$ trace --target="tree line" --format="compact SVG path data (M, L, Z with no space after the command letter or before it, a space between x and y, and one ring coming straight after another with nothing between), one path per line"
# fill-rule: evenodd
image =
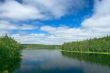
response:
M57 49L61 46L59 45L50 45L38 44L21 44L27 49Z
M105 52L110 53L110 36L105 36L107 37L99 38L89 39L87 40L74 42L64 43L61 47L62 50L67 51L72 51L83 52L81 53L86 52Z

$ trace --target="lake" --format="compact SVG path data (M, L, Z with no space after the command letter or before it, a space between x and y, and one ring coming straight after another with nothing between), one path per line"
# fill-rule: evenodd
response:
M109 55L105 56L99 55L101 56L93 55L86 55L82 56L78 54L74 55L76 54L62 52L58 50L52 50L44 49L41 49L37 50L23 50L22 53L22 57L20 68L19 68L14 72L17 73L110 73L110 65L109 61L110 57Z

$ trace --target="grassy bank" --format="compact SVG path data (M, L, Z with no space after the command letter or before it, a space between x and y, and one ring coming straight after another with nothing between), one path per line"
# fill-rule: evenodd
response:
M89 54L101 54L105 55L109 54L110 56L110 52L96 52L84 51L86 52L82 51L84 52L78 51L73 51L61 50L62 52L66 52L70 53L68 52L72 53L76 53Z
M57 49L61 46L59 45L49 45L37 44L23 44L23 46L27 49Z
M82 41L73 42L65 43L61 46L61 50L69 52L73 52L86 53L91 53L104 54L110 54L110 36L106 36L108 37L98 38L96 38Z

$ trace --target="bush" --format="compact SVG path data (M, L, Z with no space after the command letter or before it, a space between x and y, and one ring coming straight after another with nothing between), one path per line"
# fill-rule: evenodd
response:
M20 59L21 53L22 45L13 39L14 38L9 37L6 35L7 36L0 37L0 73L13 73L14 70L19 67L21 58Z
M19 54L20 54L22 47L22 45L13 39L14 38L8 37L7 35L0 38L0 54L4 54L4 55L9 57L13 57Z

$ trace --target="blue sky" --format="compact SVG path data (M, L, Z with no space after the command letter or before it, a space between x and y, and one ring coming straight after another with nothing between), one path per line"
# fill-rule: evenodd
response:
M110 34L109 25L110 21L109 23L110 17L109 18L110 12L110 4L109 6L110 1L108 0L104 1L106 0L0 0L0 31L1 29L0 34L1 35L7 34L13 37L17 40L22 43L29 44L31 43L36 44L62 44L65 42L77 41L84 40L89 38L100 37L105 36ZM103 28L106 27L106 29Z

